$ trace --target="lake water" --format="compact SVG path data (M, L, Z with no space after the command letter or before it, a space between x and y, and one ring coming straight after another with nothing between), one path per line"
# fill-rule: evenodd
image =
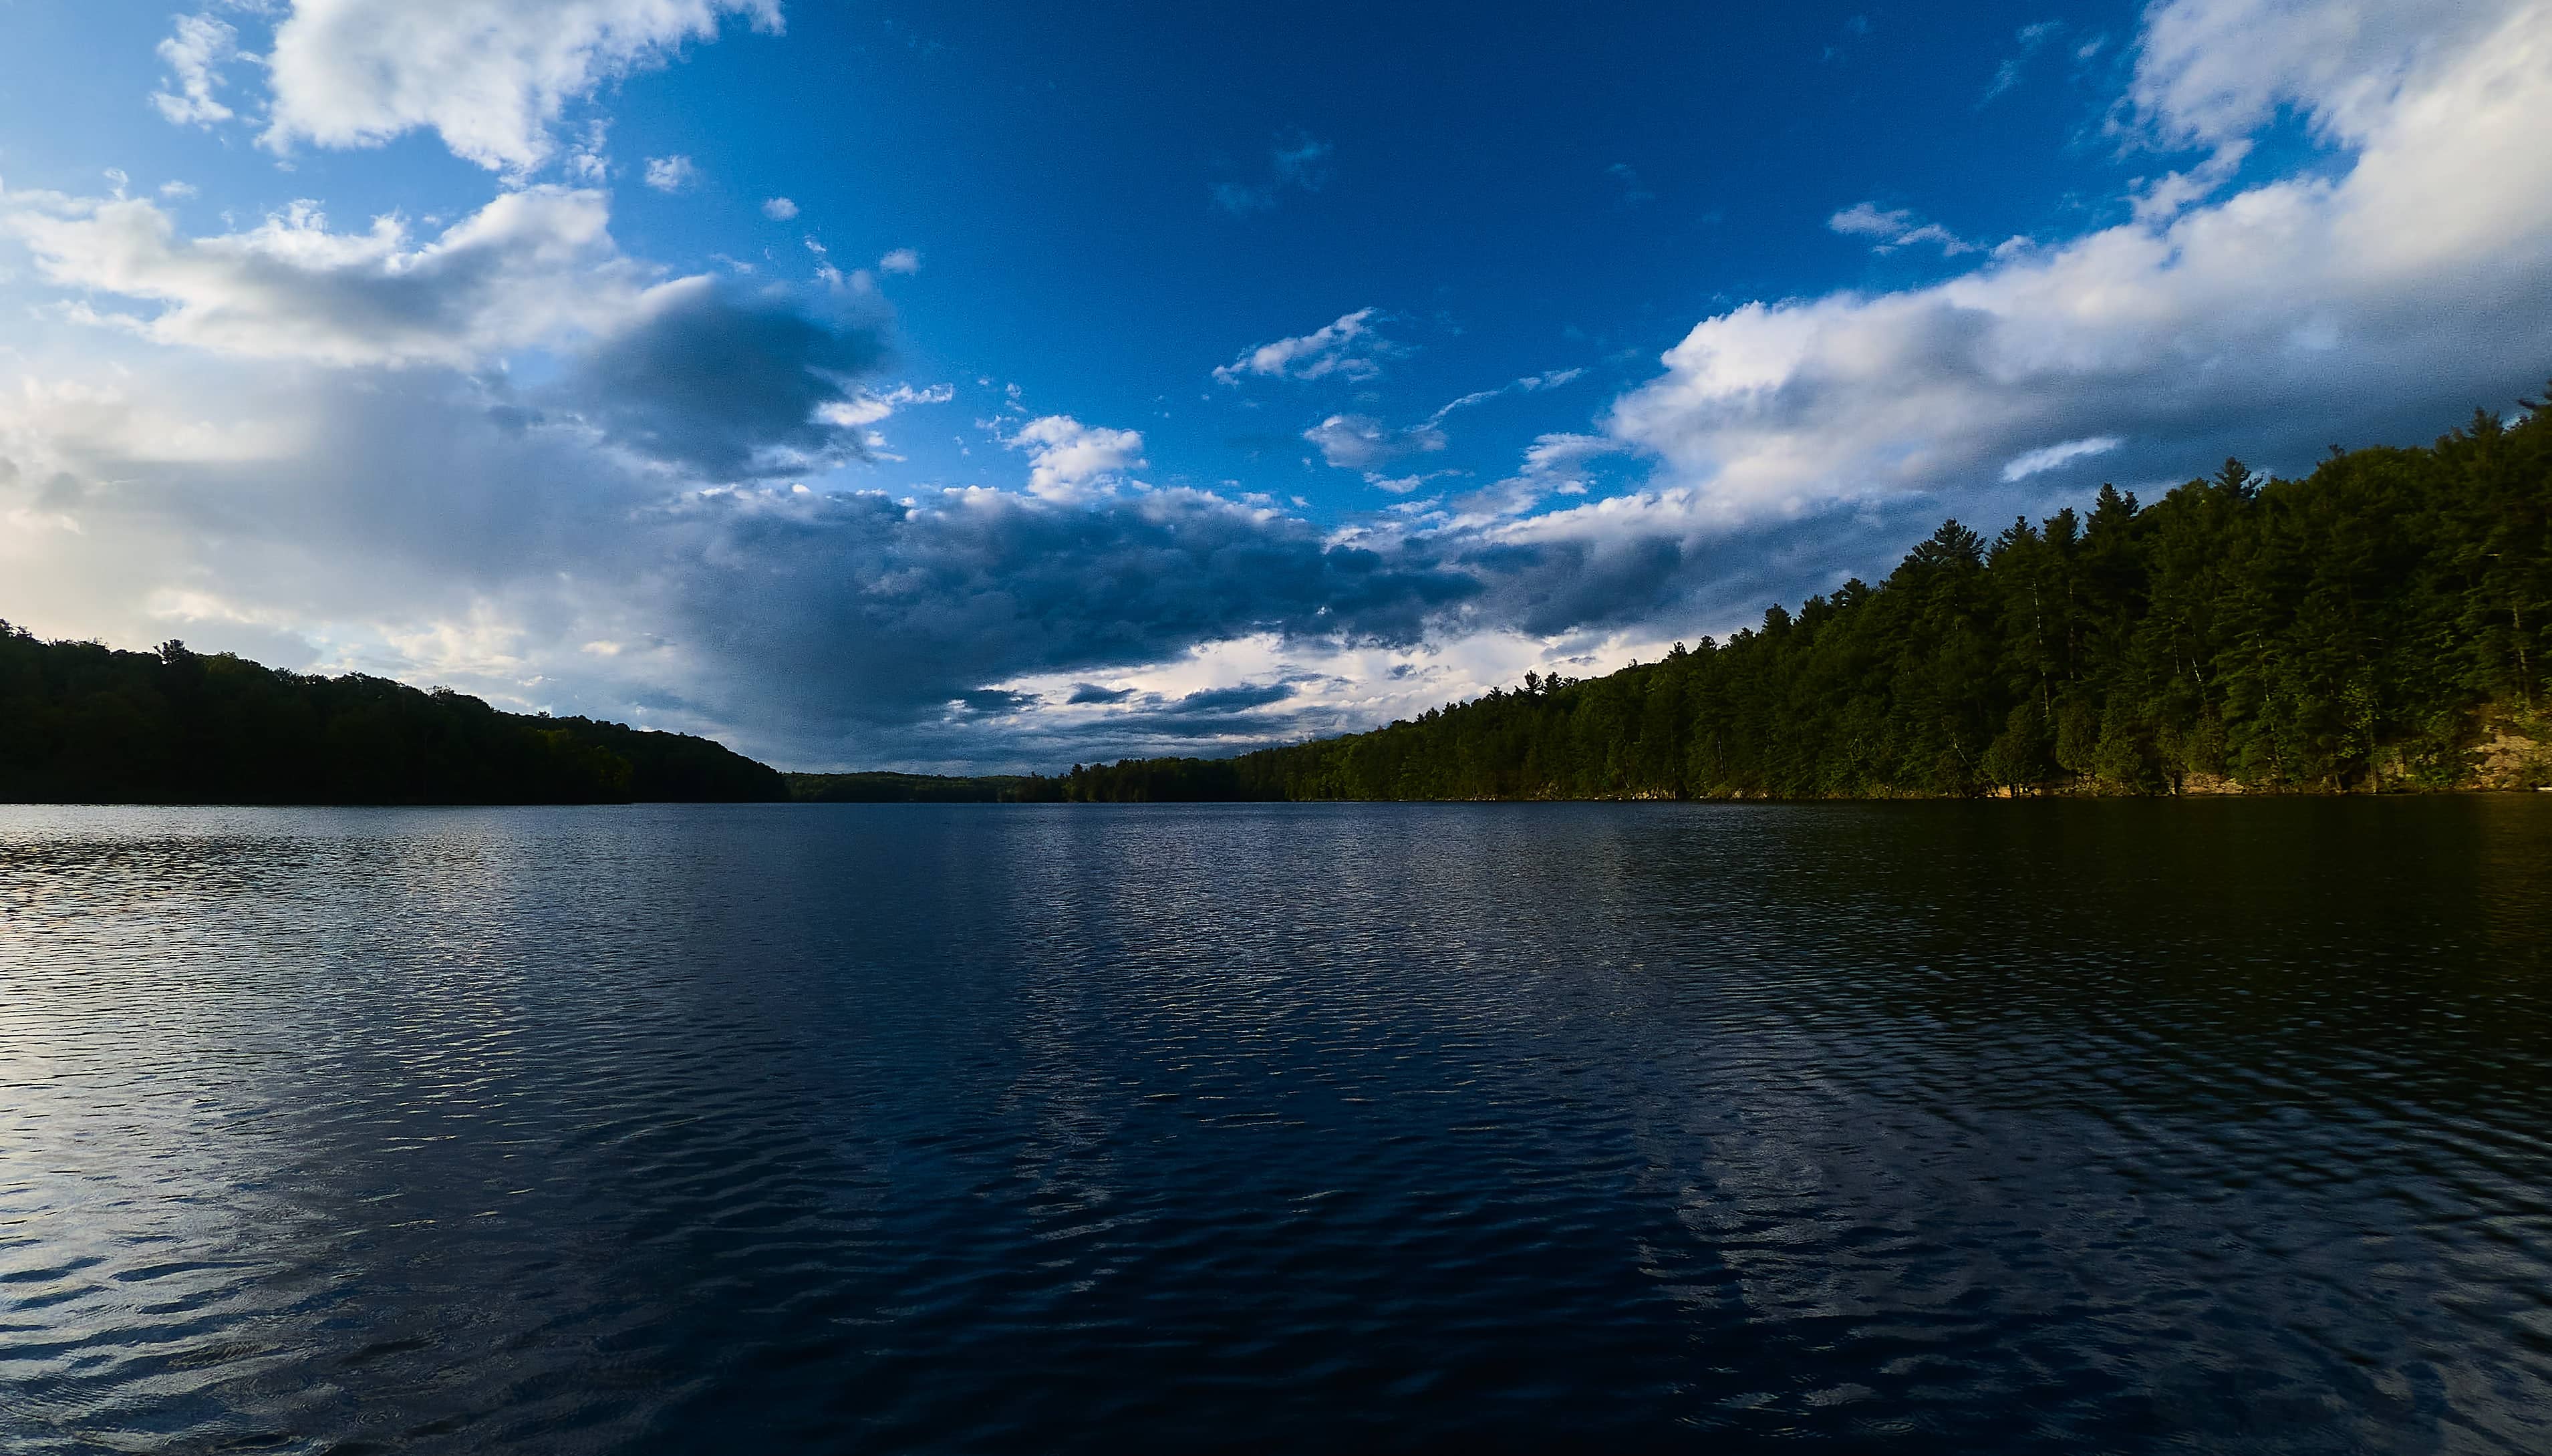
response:
M1448 1448L1954 1451L2545 1452L2552 1438L2552 795L2429 799L1849 805L751 806L412 811L0 808L0 1447L12 1451L626 1451Z

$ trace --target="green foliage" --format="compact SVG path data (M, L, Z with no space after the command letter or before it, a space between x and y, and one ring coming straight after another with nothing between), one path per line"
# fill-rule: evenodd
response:
M707 740L585 719L507 714L447 688L428 691L358 674L330 678L274 671L230 655L199 655L172 641L152 654L113 651L93 643L44 642L0 621L0 801L218 803L472 803L770 800L788 797L778 773Z
M2088 511L2015 522L1989 542L1950 521L1875 587L1855 580L1746 631L1589 681L1540 677L1368 733L1216 760L1151 760L1076 769L1062 780L1069 798L1424 799L2176 792L2220 779L2254 791L2446 787L2471 782L2485 726L2540 723L2552 630L2552 413L2533 402L2513 427L2484 413L2427 449L2337 450L2305 479L2263 479L2235 461L2148 505L2105 485Z

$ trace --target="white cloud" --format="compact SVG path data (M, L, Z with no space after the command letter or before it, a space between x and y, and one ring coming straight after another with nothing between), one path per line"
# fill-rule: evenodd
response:
M1658 518L1735 522L1985 480L2045 442L2119 437L2119 471L2178 472L2232 446L2300 465L2332 439L2358 440L2512 396L2542 372L2552 294L2552 10L2537 4L2299 8L2254 0L2176 0L2153 10L2135 91L2150 125L2199 146L2240 145L2233 128L2266 120L2273 100L2292 105L2352 154L2332 175L2304 173L2049 247L2018 250L1930 288L1751 304L1702 322L1663 359L1664 374L1614 402L1607 432L1658 461ZM2422 33L2404 15L2437 22Z
M2064 30L2064 22L2049 20L2026 25L2017 32L2016 39L2021 49L2018 54L2001 62L1993 79L1977 105L1988 103L2018 83L2028 60L2048 42ZM2088 58L2089 51L2081 58Z
M1232 364L1215 368L1214 376L1223 383L1234 383L1245 376L1284 377L1311 380L1333 376L1353 382L1372 378L1382 370L1378 360L1400 351L1373 330L1379 312L1369 306L1344 315L1307 335L1285 338L1244 351Z
M1499 388L1479 390L1460 396L1440 407L1429 417L1429 424L1438 423L1453 412L1489 401L1514 392L1530 393L1560 387L1583 375L1587 371L1580 366L1538 374L1522 376Z
M880 259L877 265L881 272L895 274L916 274L921 268L921 257L917 251L906 248L890 251Z
M607 183L612 168L606 149L609 120L598 117L589 120L563 159L563 169L573 181L585 186L600 186Z
M2014 458L2003 467L2000 477L2004 482L2013 482L2059 468L2075 460L2108 453L2125 443L2116 436L2098 436L2070 441L2028 452Z
M1028 452L1030 467L1028 489L1033 495L1065 501L1083 496L1093 487L1126 469L1143 467L1141 435L1135 431L1087 426L1066 415L1050 415L1030 420L1003 442L1011 448Z
M881 422L907 405L947 403L954 398L953 385L941 383L918 390L904 384L883 393L864 391L851 399L822 407L817 412L818 418L829 424L844 427L863 427Z
M304 434L289 422L268 418L214 418L211 411L188 411L120 380L89 381L21 376L14 394L0 388L0 452L47 470L85 468L100 462L146 465L244 465L287 459L304 444Z
M1928 243L1939 245L1945 257L1982 251L1980 245L1968 243L1938 224L1921 222L1908 209L1882 210L1865 200L1829 217L1828 227L1839 234L1871 238L1876 252L1884 254L1909 245Z
M2393 122L2408 89L2433 92L2437 77L2469 56L2483 38L2505 27L2531 31L2523 5L2459 0L2174 0L2148 12L2129 97L2136 117L2170 143L2205 147L2241 140L2269 122L2281 105L2296 104L2326 141L2361 147Z
M670 194L686 190L697 184L699 171L692 159L684 154L669 156L649 158L645 167L644 182L650 188Z
M1333 414L1303 433L1303 439L1319 448L1328 466L1364 471L1411 455L1443 451L1448 443L1445 434L1432 422L1406 428L1393 428L1369 416L1357 414Z
M1439 421L1455 411L1477 405L1504 396L1514 386L1510 385L1492 389L1477 390L1455 398L1437 409L1430 418L1431 422Z
M766 32L781 29L779 0L449 0L426 6L403 0L297 0L275 33L267 67L272 103L264 143L279 150L301 141L327 147L375 147L411 130L433 129L456 156L490 169L524 174L546 162L557 149L551 131L568 104L634 70L665 62L687 42L712 40L725 17L738 14Z
M2147 226L2164 226L2182 211L2207 199L2232 179L2251 148L2247 140L2222 142L2202 162L2184 170L2174 170L2158 177L2136 179L2130 194L2134 221Z
M430 242L414 243L403 220L385 215L360 234L332 232L314 204L299 203L247 232L197 239L182 237L168 216L148 200L81 200L11 194L0 207L0 235L14 235L29 248L42 274L55 284L160 304L157 314L97 316L159 342L239 355L357 365L433 364L465 368L505 350L604 331L633 313L645 279L611 240L601 193L537 187L505 194Z
M768 198L762 205L762 211L767 218L776 221L788 221L799 216L799 207L791 199L784 196Z
M217 99L214 93L224 82L219 69L239 55L236 29L205 14L176 17L172 34L157 46L158 53L169 69L175 90L164 89L152 93L151 103L172 124L206 127L231 119L236 113Z
M1541 435L1526 451L1518 472L1451 500L1449 515L1438 517L1437 524L1460 532L1503 531L1541 507L1550 495L1580 496L1588 493L1593 477L1587 468L1592 461L1625 453L1621 443L1603 436L1573 433L1553 433Z

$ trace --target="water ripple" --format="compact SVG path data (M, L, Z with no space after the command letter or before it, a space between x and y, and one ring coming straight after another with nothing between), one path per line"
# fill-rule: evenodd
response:
M0 808L0 1446L12 1451L1019 1450L1374 1446L2527 1452L2552 1448L2552 803L2462 800L1819 806L790 806L424 811Z

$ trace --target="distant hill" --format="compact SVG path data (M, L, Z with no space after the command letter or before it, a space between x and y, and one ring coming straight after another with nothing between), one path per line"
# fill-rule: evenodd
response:
M427 691L369 676L315 676L272 670L231 655L199 655L172 641L154 653L117 652L90 642L45 642L0 621L0 801L302 804L584 803L639 801L768 801L790 797L781 774L709 740L585 719L510 714L449 689Z
M1061 783L1071 800L1835 797L2523 787L2552 784L2552 410L2534 402L2513 427L2485 413L2428 448L2337 451L2303 479L2264 479L2234 461L2149 504L2104 485L2088 513L2016 520L1990 538L1949 521L1876 585L1856 579L1719 643L1708 638L1593 680L1527 673L1522 684L1369 732L1219 759L1151 759L1076 768Z

